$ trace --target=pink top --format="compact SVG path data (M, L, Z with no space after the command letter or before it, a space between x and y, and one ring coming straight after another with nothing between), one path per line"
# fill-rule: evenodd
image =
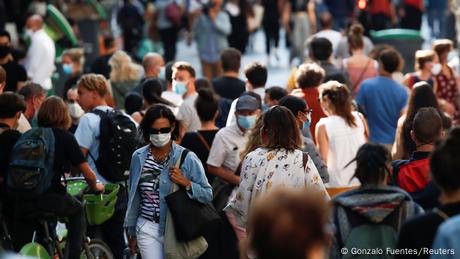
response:
M347 71L351 85L353 96L355 96L358 92L362 82L364 80L378 76L378 69L377 71L378 64L375 60L369 59L366 63L358 65L354 64L348 64L348 59L343 59L343 68Z

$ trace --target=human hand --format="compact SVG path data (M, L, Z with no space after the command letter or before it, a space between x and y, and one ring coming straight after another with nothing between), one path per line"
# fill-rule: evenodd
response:
M191 181L186 178L182 173L182 172L179 168L175 167L171 167L169 170L170 179L175 183L184 187L191 186Z
M104 185L101 183L96 183L95 187L94 185L92 189L97 192L99 193L103 193L105 189Z
M131 236L130 238L129 236L128 244L130 251L131 255L135 255L138 251L137 250L137 241L136 237Z

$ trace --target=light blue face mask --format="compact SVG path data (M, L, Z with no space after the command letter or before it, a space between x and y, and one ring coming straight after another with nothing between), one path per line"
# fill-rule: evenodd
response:
M71 75L73 71L72 64L63 64L62 66L64 74L69 75Z
M308 129L310 127L311 123L311 114L309 113L307 113L307 119L303 124L303 129Z
M255 115L245 116L239 115L238 118L238 122L239 126L243 128L244 129L248 129L252 128L255 124L257 119L257 116Z
M173 80L173 86L174 92L181 96L183 96L187 91L187 85L186 87L187 82L181 82Z
M164 80L165 80L166 76L165 75L165 67L162 67L159 72L159 79Z

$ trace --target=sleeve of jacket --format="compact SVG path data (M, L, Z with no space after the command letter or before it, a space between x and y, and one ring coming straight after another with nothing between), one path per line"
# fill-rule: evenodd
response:
M128 235L133 236L137 235L136 234L136 226L139 208L139 202L138 204L139 198L137 200L136 197L131 197L132 195L136 196L139 195L137 191L131 192L130 190L128 200L128 204L132 199L132 201L126 212L125 220L124 221L124 226L127 230ZM134 152L134 153L131 160L130 169L130 175L128 183L129 185L129 189L132 190L134 185L133 181L133 177L131 177L136 167L136 163L138 163L137 156L137 152Z
M214 25L218 32L224 35L230 35L232 28L228 14L224 12L220 12L217 16L214 22Z
M212 188L207 179L205 173L203 166L196 154L190 151L187 155L181 168L184 174L184 176L192 182L192 193L188 195L193 199L197 200L203 203L207 203L211 201L213 196L212 192Z

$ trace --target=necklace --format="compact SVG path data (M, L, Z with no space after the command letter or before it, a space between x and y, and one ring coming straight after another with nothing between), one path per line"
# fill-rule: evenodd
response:
M150 151L154 159L158 162L163 163L168 160L170 151L170 148L169 148L164 152L158 152L154 150L156 149L151 148Z

